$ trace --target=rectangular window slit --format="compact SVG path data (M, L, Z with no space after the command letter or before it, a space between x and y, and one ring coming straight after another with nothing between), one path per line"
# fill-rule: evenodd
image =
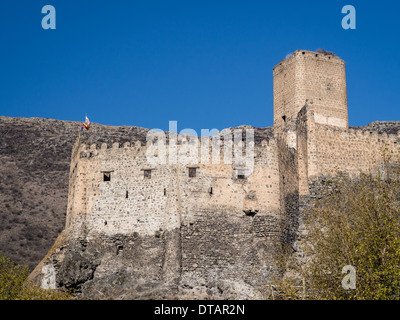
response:
M150 179L151 177L151 170L144 170L144 178Z
M111 181L111 172L104 172L103 175L103 181Z
M189 168L189 177L192 178L196 177L196 168Z

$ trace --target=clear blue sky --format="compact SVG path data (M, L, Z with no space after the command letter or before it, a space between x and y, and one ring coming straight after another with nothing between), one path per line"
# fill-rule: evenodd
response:
M150 1L122 0L118 1L52 0L0 0L0 19L0 115L19 117L38 117L82 121L86 113L92 122L113 125L132 125L167 130L169 120L178 120L178 130L185 128L202 129L223 128L245 124L261 127L273 125L272 68L289 53L299 49L314 50L321 48L334 52L346 61L350 125L357 126L377 120L400 120L400 1L335 0L325 1L304 0L266 1L174 0ZM357 30L345 30L341 28L342 7L347 4L354 5L357 11ZM48 3L56 8L56 30L42 30L42 7Z

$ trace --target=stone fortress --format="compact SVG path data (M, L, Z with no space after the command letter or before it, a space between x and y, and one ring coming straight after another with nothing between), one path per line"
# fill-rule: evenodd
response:
M165 298L262 299L266 285L281 275L273 255L283 245L294 246L298 232L300 207L310 192L310 185L321 176L332 176L338 169L356 177L359 172L380 169L386 149L397 162L400 134L388 134L362 128L349 128L345 66L345 62L332 53L298 50L273 68L274 124L268 139L255 141L253 151L254 169L248 174L234 163L214 162L149 164L146 154L154 145L150 142L143 146L141 142L87 145L78 140L72 152L66 225L53 247L31 275L31 279L43 283L49 265L54 269L52 276L57 287L74 289L81 297L91 299L160 299ZM175 146L179 152L189 142L183 139Z

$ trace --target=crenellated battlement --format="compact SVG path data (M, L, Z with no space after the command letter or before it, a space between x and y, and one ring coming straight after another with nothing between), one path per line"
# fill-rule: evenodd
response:
M277 65L272 68L274 69L272 70L281 72L287 65L291 63L295 60L301 58L311 59L321 61L335 63L339 63L343 65L345 64L345 61L331 52L327 52L321 51L322 52L317 52L306 50L296 50L296 51L290 54L284 59L280 61Z
M344 128L322 123L316 112L316 108L307 106L299 116L298 123L299 134L301 135L300 152L302 156L302 161L301 168L304 175L302 181L302 191L307 193L306 180L314 178L319 175L332 176L336 174L338 170L345 172L355 177L361 172L374 172L380 168L388 159L395 163L399 162L400 152L400 130L392 131L388 134L368 127L352 128Z
M355 128L346 129L320 124L316 126L318 134L320 134L334 138L339 136L346 139L350 141L358 142L381 143L388 143L397 144L400 140L400 130L395 134L383 132L381 133L377 131L360 128L355 129Z
M112 149L131 148L137 150L146 150L150 146L159 146L163 144L167 147L176 147L193 144L186 140L180 141L177 143L162 143L161 141L157 141L154 143L150 140L143 144L140 140L133 143L129 142L119 143L120 142L115 142L111 144L103 143L88 144L82 143L79 146L79 152L86 151L103 150ZM276 141L273 139L263 139L260 144L256 144L253 142L249 142L249 145L254 145L255 148L261 148L269 146L276 146ZM212 138L208 139L205 139L206 143L209 143L211 148L213 142ZM224 143L222 139L219 147L224 148ZM247 145L244 141L241 145L240 141L238 147ZM198 145L201 146L203 142L199 139Z
M85 158L89 160L101 156L107 157L116 154L121 154L121 152L129 153L130 157L151 157L154 162L161 164L159 161L162 156L167 157L167 163L173 155L190 163L190 158L199 158L198 163L223 163L227 159L228 163L235 163L235 160L246 159L250 158L255 159L259 157L264 156L278 145L275 139L262 140L260 144L256 144L252 141L248 142L244 141L240 141L236 145L233 141L227 142L211 138L202 138L204 139L192 140L184 139L175 143L171 143L160 140L154 142L150 140L143 145L141 141L120 143L116 142L109 144L104 143L98 144L81 144L78 151L80 160Z

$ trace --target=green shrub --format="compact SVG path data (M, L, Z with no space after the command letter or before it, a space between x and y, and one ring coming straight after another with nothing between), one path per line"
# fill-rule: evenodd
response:
M29 272L28 267L16 264L9 258L5 256L0 251L0 300L68 300L72 298L72 294L57 290L50 290L42 289L28 282L27 279Z

